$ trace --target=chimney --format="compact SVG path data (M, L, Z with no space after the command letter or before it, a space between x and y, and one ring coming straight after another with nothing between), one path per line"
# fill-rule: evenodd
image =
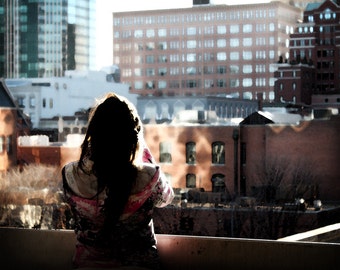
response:
M262 111L263 109L263 94L264 93L261 92L257 93L258 107L258 111Z

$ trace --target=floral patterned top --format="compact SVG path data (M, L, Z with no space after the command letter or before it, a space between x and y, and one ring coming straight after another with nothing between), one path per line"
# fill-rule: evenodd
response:
M63 171L63 182L66 199L72 209L75 219L75 230L77 237L76 251L73 260L74 268L88 267L103 268L113 268L123 266L137 266L152 269L159 269L160 267L157 251L152 219L152 211L154 207L163 207L171 203L174 196L173 190L162 173L157 165L145 163L139 168L137 175L137 180L123 212L118 222L109 235L104 234L101 229L104 223L104 217L101 210L106 194L104 191L97 195L97 178L90 170L85 172L78 168L78 162L73 162L64 166ZM149 152L145 150L143 158L145 161L152 158Z

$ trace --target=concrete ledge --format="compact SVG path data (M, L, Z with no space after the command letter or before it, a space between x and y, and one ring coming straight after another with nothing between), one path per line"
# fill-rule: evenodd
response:
M319 269L336 270L340 269L340 244L328 243L294 242L267 240L241 239L191 236L168 235L157 234L159 250L164 269L235 269L239 270L248 269L287 269L291 270L298 269ZM1 269L12 270L22 269L47 270L66 270L71 269L71 262L74 248L75 238L73 231L66 230L40 230L9 228L0 228L0 261Z
M278 239L280 241L302 241L323 242L332 242L339 243L340 241L340 223L336 223L331 225L308 231L303 233L299 233L294 235Z

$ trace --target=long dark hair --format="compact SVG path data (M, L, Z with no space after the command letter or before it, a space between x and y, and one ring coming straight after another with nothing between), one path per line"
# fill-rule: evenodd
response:
M98 182L98 194L104 190L106 191L106 198L104 202L103 210L106 214L107 224L115 223L119 218L123 211L136 179L137 169L135 162L137 158L139 147L139 138L142 131L141 123L135 107L126 99L113 93L109 93L104 98L97 106L92 109L89 116L89 122L82 148L79 165L82 170L84 166L84 160L89 159L93 162L92 171L97 176Z

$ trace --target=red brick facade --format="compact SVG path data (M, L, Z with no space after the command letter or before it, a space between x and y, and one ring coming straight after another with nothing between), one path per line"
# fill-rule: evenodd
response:
M310 175L311 185L317 184L317 189L309 192L315 192L315 196L324 201L340 201L340 187L338 183L340 176L340 169L338 165L340 158L340 117L335 116L328 120L316 120L302 122L298 125L247 125L239 127L227 126L215 126L193 125L189 126L145 125L145 139L157 162L159 162L175 188L187 189L187 175L195 175L195 187L209 191L213 191L213 179L217 176L223 178L226 190L232 197L235 193L248 196L252 194L254 187L261 186L261 170L270 163L280 168L289 165L290 171L286 173L281 185L291 185L291 176L298 171L305 175ZM55 147L18 147L18 158L30 163L41 163L62 165L79 157L80 148ZM220 142L224 144L225 157L223 164L214 164L212 154L213 142ZM187 142L194 142L196 146L196 158L194 164L188 164L186 158L186 146ZM170 145L171 162L160 162L161 153L160 146L164 141ZM239 138L237 142L237 151L235 153L233 133L236 128L239 132ZM237 180L235 188L235 176ZM235 163L235 154L237 163Z

